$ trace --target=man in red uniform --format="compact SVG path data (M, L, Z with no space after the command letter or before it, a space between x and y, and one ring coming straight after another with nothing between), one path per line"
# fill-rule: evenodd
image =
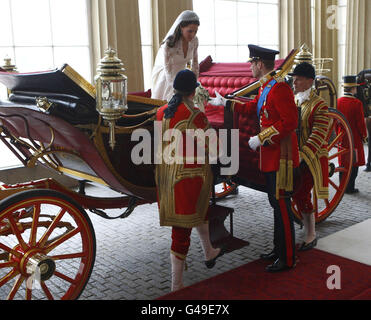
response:
M260 255L263 259L275 261L266 267L267 272L276 272L295 267L295 234L289 194L293 189L293 168L298 166L299 160L297 139L295 131L298 124L298 114L292 90L281 78L275 76L274 67L275 55L280 52L253 45L249 45L252 72L254 77L260 79L261 87L258 94L253 101L245 103L225 99L218 94L210 103L214 105L223 105L235 112L250 114L256 113L259 119L261 132L249 140L249 146L254 150L260 147L260 169L265 175L269 202L274 212L274 247L272 252Z
M355 157L348 185L345 192L351 194L359 192L359 190L355 188L355 181L358 174L358 170L359 166L363 166L365 163L365 157L363 147L363 141L365 141L367 137L367 133L362 102L354 96L357 92L357 85L356 76L343 76L344 84L344 96L338 99L337 104L337 108L347 119L352 131L355 153ZM340 163L342 160L340 157Z
M313 66L306 62L297 65L292 74L295 97L299 108L301 116L299 148L301 160L300 167L300 174L296 178L294 184L295 191L292 197L296 204L298 210L302 216L305 234L305 239L299 248L299 251L305 251L311 249L317 245L317 239L315 229L315 221L314 210L311 198L312 188L317 199L328 199L328 161L327 138L329 127L328 105L323 99L316 94L313 88L315 77L315 70Z
M207 268L212 268L217 258L224 254L224 248L213 248L210 241L209 235L208 210L213 178L209 162L207 142L202 142L206 154L197 156L205 156L204 161L198 161L192 156L188 155L189 150L186 145L188 140L186 136L191 129L195 130L200 129L206 131L210 126L206 116L201 111L194 107L193 100L198 83L195 74L189 70L182 70L176 75L173 86L175 90L175 94L166 106L160 107L157 113L157 121L161 121L162 129L161 135L158 139L159 143L156 154L159 158L156 163L155 178L158 195L158 202L161 226L172 226L171 263L172 285L170 290L174 291L183 287L183 272L186 258L190 244L190 237L193 226L198 231L205 257L205 264ZM178 131L180 135L166 135ZM194 138L192 147L196 144Z

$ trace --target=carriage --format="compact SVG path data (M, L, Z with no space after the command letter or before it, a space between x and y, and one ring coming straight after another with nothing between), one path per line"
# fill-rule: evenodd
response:
M165 102L147 97L145 93L127 94L127 111L112 123L112 119L107 121L96 109L97 88L85 80L67 64L56 70L26 74L0 71L0 80L9 89L8 101L0 101L0 139L17 157L26 168L40 165L62 174L74 177L81 183L78 191L68 188L51 178L0 186L0 291L7 291L7 298L74 299L78 298L89 279L95 260L95 240L94 229L87 211L109 219L124 218L130 215L138 205L157 202L153 162L136 164L131 160L131 152L138 142L130 138L135 129L147 129L153 141L154 122L156 111ZM258 130L257 119L248 119L211 106L206 106L205 114L209 117L211 125L217 129L239 128L240 132L240 168L238 173L232 176L221 176L215 173L214 185L222 184L222 191L211 192L210 199L215 212L210 236L214 242L229 241L234 239L232 229L228 232L224 226L224 220L234 209L216 205L216 199L236 192L239 184L265 192L264 179L258 169L257 153L247 147L246 138L255 134ZM333 190L322 205L314 198L317 222L323 221L333 212L343 196L352 165L353 153L352 135L344 118L336 109L336 93L330 79L320 78L316 81L317 90L330 92L333 104L330 110L331 128L328 138L329 158L332 167L330 183ZM87 180L109 188L123 195L113 198L86 195L84 189ZM247 99L257 92L258 82L253 81L228 94L236 98ZM298 50L294 50L277 67L276 72L284 77L291 68ZM115 217L107 215L103 210L122 207L123 213ZM293 203L294 212L299 223L301 218ZM342 168L337 161L339 157L345 158ZM77 240L71 245L71 238ZM340 181L338 174L343 173ZM33 290L37 286L42 290Z

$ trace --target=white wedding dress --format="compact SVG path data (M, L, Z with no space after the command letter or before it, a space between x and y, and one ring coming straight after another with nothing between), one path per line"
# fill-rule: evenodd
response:
M198 38L194 37L189 43L186 57L184 57L181 40L178 41L173 48L169 48L166 43L162 44L157 54L154 66L152 70L152 93L151 98L169 101L173 95L173 82L177 73L186 68L187 64L191 62L192 67L191 70L195 73L197 78L199 74L198 53Z

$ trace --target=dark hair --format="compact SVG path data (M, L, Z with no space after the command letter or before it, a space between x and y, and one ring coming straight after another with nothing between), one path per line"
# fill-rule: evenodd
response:
M194 90L190 92L183 92L176 90L173 96L168 103L168 107L164 110L164 118L173 118L179 106L183 100L184 97L187 97L191 95L194 91Z
M273 70L275 66L275 61L273 60L261 60L264 65L265 65L266 69L271 70Z
M162 44L165 42L166 42L167 46L171 48L173 48L174 47L176 42L181 38L181 28L183 28L189 25L194 24L198 26L200 25L200 22L197 20L193 20L195 21L184 21L180 22L178 26L176 28L173 34L168 37Z

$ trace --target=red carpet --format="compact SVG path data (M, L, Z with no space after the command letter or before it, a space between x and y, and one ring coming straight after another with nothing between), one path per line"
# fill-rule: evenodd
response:
M314 249L309 251L298 253L299 261L294 269L277 273L269 273L264 270L269 263L260 259L224 273L205 280L159 298L161 300L279 300L283 299L292 300L339 300L371 300L371 266L370 266L318 250ZM340 268L340 279L341 289L327 289L327 282L332 283L334 272L327 273L327 268L333 264ZM194 269L187 272L196 272Z

